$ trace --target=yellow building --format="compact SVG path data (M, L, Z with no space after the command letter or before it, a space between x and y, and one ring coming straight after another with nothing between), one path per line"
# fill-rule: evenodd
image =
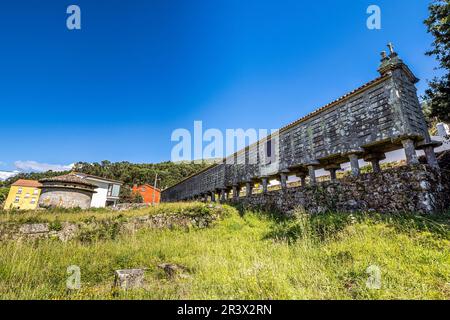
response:
M42 186L38 181L32 180L19 179L19 180L12 184L7 198L5 202L4 209L14 209L29 210L36 209L41 191L40 187Z

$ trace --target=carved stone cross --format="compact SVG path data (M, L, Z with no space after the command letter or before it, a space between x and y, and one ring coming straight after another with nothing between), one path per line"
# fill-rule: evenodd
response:
M395 53L394 52L394 47L392 43L390 41L387 46L388 46L389 49L391 54Z

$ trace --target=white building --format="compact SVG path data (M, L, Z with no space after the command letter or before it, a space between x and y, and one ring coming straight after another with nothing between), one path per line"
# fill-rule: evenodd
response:
M116 180L108 179L86 174L82 173L76 173L77 176L97 186L95 190L97 192L93 194L91 203L91 207L98 208L112 206L116 206L119 199L119 195L120 189L123 184L122 182Z
M444 123L438 123L436 126L437 131L439 136L443 138L447 138L447 140L450 136L450 129L448 125Z

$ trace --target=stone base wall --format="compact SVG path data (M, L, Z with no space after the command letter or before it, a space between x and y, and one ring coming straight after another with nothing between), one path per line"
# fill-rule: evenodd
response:
M215 223L225 213L222 206L217 205L212 210L210 214L194 213L168 213L130 217L123 217L119 216L112 218L91 221L87 218L85 221L73 222L62 222L58 224L46 222L34 223L26 223L22 224L13 222L4 223L0 223L0 241L15 240L26 240L57 239L64 241L76 239L83 241L98 239L109 239L122 234L133 234L142 229L168 229L179 228L183 229L196 228L200 229L209 227Z
M111 210L118 211L123 211L139 209L151 207L152 206L151 204L143 203L120 203L115 206L110 208Z
M408 212L421 213L439 213L450 207L448 177L441 171L424 165L406 166L385 170L380 173L372 173L362 174L357 177L347 177L333 182L329 181L310 186L289 188L285 190L272 191L265 194L256 194L236 200L247 208L258 208L275 209L284 213L288 213L297 208L313 213L317 213L329 211L344 212L364 211L386 213Z

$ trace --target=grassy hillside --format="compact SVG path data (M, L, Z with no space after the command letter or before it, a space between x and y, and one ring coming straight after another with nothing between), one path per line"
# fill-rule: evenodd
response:
M0 299L110 299L133 298L158 299L419 299L450 299L450 253L449 216L431 217L327 214L311 217L299 213L295 219L280 219L266 213L244 212L240 214L233 208L226 207L228 214L213 227L204 229L142 230L134 234L87 243L73 240L65 243L54 240L43 240L37 243L5 241L0 244ZM114 269L147 267L145 288L113 295L112 287ZM72 264L81 267L81 290L69 292L65 286L68 275L65 270ZM184 277L170 279L156 266L164 261L185 266L188 271ZM366 283L376 269L381 271L381 289L368 288ZM202 204L191 204L181 208L160 206L161 213L175 210L196 210ZM72 214L71 219L84 219L97 213ZM130 215L148 214L145 209L124 213ZM59 215L59 219L66 219L66 215ZM18 216L9 216L17 222ZM48 215L40 218L51 219ZM8 219L2 217L3 223Z

